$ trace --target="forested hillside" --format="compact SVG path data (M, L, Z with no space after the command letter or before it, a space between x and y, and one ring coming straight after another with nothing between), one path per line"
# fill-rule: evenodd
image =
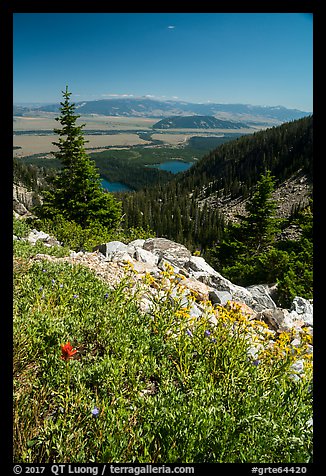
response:
M223 144L202 158L199 162L186 172L179 175L169 183L130 194L122 194L118 197L123 200L123 211L125 215L126 226L150 226L157 234L183 243L191 249L199 248L204 249L210 246L221 237L225 224L225 218L217 206L218 198L231 199L239 197L245 198L249 197L262 174L269 170L274 178L276 186L298 173L306 177L311 184L312 180L313 116L310 116L246 136L241 137L231 142ZM216 205L211 201L209 207L205 201L206 197L214 197Z
M159 121L152 126L153 129L169 129L173 128L184 129L192 128L203 129L235 129L248 128L248 125L242 122L227 121L215 118L214 116L193 115L191 116L175 116L163 119Z

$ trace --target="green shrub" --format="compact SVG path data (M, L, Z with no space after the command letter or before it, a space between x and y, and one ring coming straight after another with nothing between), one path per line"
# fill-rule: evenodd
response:
M287 306L293 301L294 297L299 296L309 299L313 298L313 270L300 261L295 260L278 281L278 301L280 305Z
M38 254L45 254L53 256L62 257L67 256L71 253L69 247L63 246L54 246L48 247L42 241L37 241L34 245L26 241L19 241L13 241L13 254L15 258L27 258L35 256Z
M131 227L127 229L121 229L114 232L111 236L111 240L114 241L114 240L121 241L127 244L132 241L138 239L145 239L152 238L156 236L154 232L148 227L145 228L141 227Z
M27 223L25 219L20 219L13 217L13 234L20 238L27 237L31 229L30 225Z
M141 228L131 228L126 230L120 229L113 231L106 227L95 221L85 228L73 221L67 220L61 216L58 216L53 219L44 219L35 221L35 226L39 229L57 238L63 245L68 247L72 250L78 251L82 250L87 251L92 251L94 247L102 243L113 241L121 241L127 243L135 239L153 237L154 235L149 228L145 229Z

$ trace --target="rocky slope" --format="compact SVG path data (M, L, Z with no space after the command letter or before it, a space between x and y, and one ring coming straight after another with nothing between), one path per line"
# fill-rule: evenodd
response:
M13 211L17 213L18 215L22 216L26 216L31 215L31 209L35 206L41 204L41 197L37 192L28 190L29 189L19 182L18 184L13 184Z
M94 271L96 275L114 287L118 282L127 277L132 283L131 290L141 289L141 293L135 294L142 312L151 314L155 298L167 296L179 306L179 312L187 311L190 321L204 314L214 326L223 313L223 308L238 310L247 322L248 336L250 343L249 355L256 360L263 349L272 349L285 334L294 350L307 342L307 335L309 344L305 345L305 354L312 358L313 310L313 302L297 296L289 309L278 308L273 299L275 289L261 284L245 288L234 284L208 265L202 257L192 255L188 249L182 245L163 238L151 238L146 240L136 240L128 244L117 241L102 244L96 247L93 252L71 252L69 256L61 258L39 253L31 260L47 260L57 262L65 262L86 266ZM56 240L45 233L33 230L26 239L31 243L41 240L48 246L61 246ZM293 368L293 378L298 379L304 368L304 356L300 355Z
M299 171L288 179L275 187L272 197L277 202L276 217L282 219L286 219L290 217L296 207L302 208L308 205L313 193L313 185L306 175ZM206 203L209 208L218 208L223 214L227 222L240 222L239 216L246 216L246 204L249 199L243 199L243 196L232 200L229 195L219 198L216 193L210 195L206 198L199 199L198 203L201 209ZM297 231L293 225L285 230L283 239L297 239L298 235Z

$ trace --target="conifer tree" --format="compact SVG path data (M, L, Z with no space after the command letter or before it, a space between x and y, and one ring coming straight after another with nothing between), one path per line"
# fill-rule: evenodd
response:
M244 217L241 226L241 231L248 250L249 251L254 253L264 251L273 241L278 230L277 221L275 217L276 203L272 197L272 193L274 190L274 182L269 169L264 176L262 174L257 186L256 191L246 205L246 210L249 214Z
M62 128L53 131L60 136L58 142L52 142L60 149L54 153L55 157L60 160L62 167L53 181L53 190L44 193L44 202L38 213L41 217L50 218L60 215L69 220L74 221L84 228L95 222L113 229L117 224L121 216L121 204L109 193L105 192L101 186L100 176L94 163L85 152L84 144L88 141L84 140L82 129L86 124L77 125L76 121L80 116L75 114L75 104L70 102L71 94L66 86L66 90L62 92L64 99L60 107L61 115L55 119L61 124Z
M245 270L246 266L254 260L262 253L267 251L270 246L274 244L276 232L279 231L278 222L274 215L276 207L276 203L271 196L274 189L274 181L269 170L265 175L261 175L261 177L257 184L255 192L246 205L247 216L237 216L241 219L240 223L229 224L228 228L224 234L224 238L217 244L216 248L210 251L211 259L214 264L218 266L222 266L223 272L227 274L226 268L231 267L237 267L236 272L240 274L240 266Z

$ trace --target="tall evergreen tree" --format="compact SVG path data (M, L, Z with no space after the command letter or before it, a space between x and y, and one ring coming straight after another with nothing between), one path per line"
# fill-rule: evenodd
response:
M64 99L60 107L61 115L55 119L61 124L62 128L53 131L60 136L58 142L52 142L60 149L54 153L55 157L60 160L62 167L53 181L53 190L44 193L44 201L37 213L42 217L51 218L60 215L69 220L74 221L84 227L96 222L113 229L120 220L121 214L120 203L116 201L112 195L104 191L101 185L100 176L94 163L86 153L84 145L87 141L84 139L82 129L86 124L77 125L76 121L80 116L75 114L75 104L70 102L71 94L66 86L66 90L62 92Z
M269 169L264 176L262 174L257 186L256 191L246 205L247 216L243 217L242 225L243 241L246 243L248 251L255 253L263 251L272 243L278 230L277 221L275 217L276 202L272 197L272 193L274 190L274 182Z
M276 232L279 231L278 222L274 215L276 207L276 203L271 196L274 189L274 181L269 170L265 175L261 175L261 177L257 184L255 192L246 205L247 216L239 216L242 222L230 224L227 229L221 242L217 244L215 249L210 250L210 258L213 263L219 267L222 267L222 273L231 279L230 275L228 276L228 268L233 268L234 272L239 274L252 272L246 268L253 263L259 255L267 251L274 244Z

